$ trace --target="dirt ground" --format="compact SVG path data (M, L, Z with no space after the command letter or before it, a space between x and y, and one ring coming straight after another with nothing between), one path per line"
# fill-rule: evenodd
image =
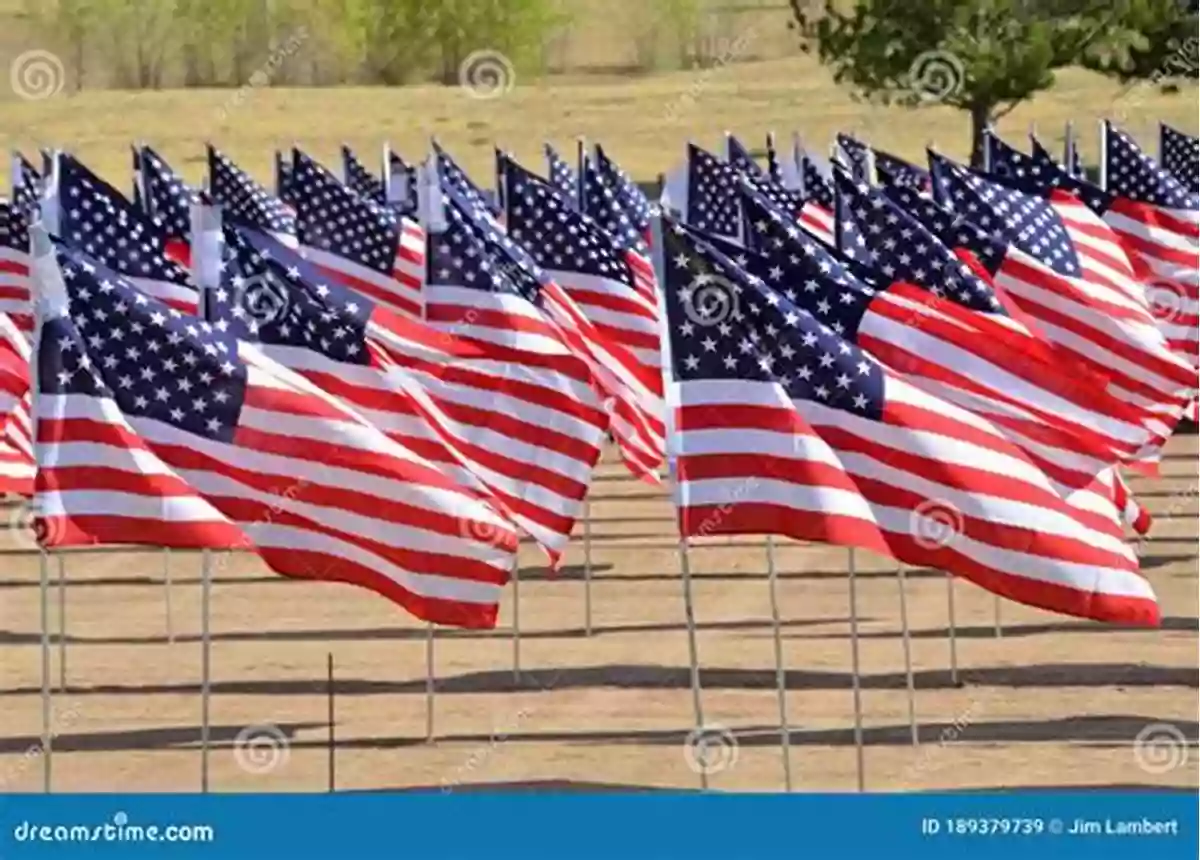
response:
M565 574L549 580L535 550L526 547L520 585L520 675L514 678L514 588L508 592L498 630L486 633L439 632L434 645L433 742L427 742L426 628L379 597L344 586L301 583L274 577L247 555L214 559L210 784L213 791L325 791L329 772L327 654L335 661L335 779L338 790L426 786L463 790L493 782L556 787L699 787L698 765L706 764L715 790L772 791L784 789L769 589L762 541L717 539L691 551L704 723L712 728L707 757L696 749L682 585L670 506L664 494L631 480L611 458L598 471L592 506L592 631L585 635L584 543L577 542ZM873 790L1056 786L1197 786L1197 437L1173 439L1160 480L1131 482L1157 519L1142 559L1164 610L1161 630L1118 630L1004 603L997 638L994 598L966 582L954 585L958 687L951 682L947 578L933 571L909 571L905 583L921 744L913 746L909 730L897 572L894 563L859 553L857 582L866 788ZM66 555L66 690L59 690L60 651L52 645L54 791L193 791L201 788L199 555L171 556L170 644L162 553L117 552ZM793 785L797 791L854 791L856 784L847 552L781 541L777 549ZM39 791L42 786L39 568L27 533L0 529L0 782L4 790ZM50 590L51 630L58 631L58 593Z

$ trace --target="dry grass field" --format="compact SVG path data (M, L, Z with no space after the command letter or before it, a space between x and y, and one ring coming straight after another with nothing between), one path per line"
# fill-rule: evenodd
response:
M514 678L512 633L515 592L509 591L496 632L440 632L435 642L434 741L426 743L426 628L381 599L348 587L274 578L248 556L216 558L212 612L212 789L218 791L323 791L327 772L326 658L334 657L337 788L529 785L697 787L684 747L693 722L681 581L670 506L663 494L630 479L610 457L599 469L593 493L593 635L585 635L581 542L574 546L563 575L549 579L534 548L525 548L520 577L521 674ZM933 571L909 571L906 588L922 745L913 748L908 731L895 564L859 553L857 584L867 787L874 790L1064 786L1196 786L1197 607L1196 436L1174 439L1161 480L1135 482L1139 495L1158 517L1143 563L1164 608L1161 630L1116 630L1005 604L996 639L992 596L964 582L955 586L959 687L948 676L947 580ZM200 673L198 555L172 557L174 645L167 643L162 556L120 552L66 556L66 689L54 692L53 788L60 791L185 791L199 789ZM710 785L719 790L779 790L783 787L768 584L762 541L715 539L691 552L705 722L732 731L737 750L721 759ZM853 791L855 786L846 551L784 542L777 552L793 775L798 790ZM38 563L27 534L10 530L0 560L0 778L9 790L39 790L43 774L35 750L41 732ZM1134 738L1156 723L1186 743L1138 753ZM238 744L247 727L275 750ZM50 592L51 628L57 629L57 593ZM53 646L52 678L59 685L58 645Z
M249 556L218 557L212 611L212 789L320 791L326 789L326 657L335 658L338 789L507 783L695 787L683 747L693 722L681 581L670 506L664 494L632 481L610 457L597 474L593 507L594 630L585 636L581 543L561 576L550 578L533 548L524 550L520 589L521 674L514 678L511 628L515 593L511 588L496 632L439 632L434 651L436 682L434 741L426 743L426 629L378 597L346 587L287 581L270 575ZM1143 563L1164 608L1161 630L1123 631L1005 604L997 639L991 596L963 582L955 587L960 685L950 683L946 578L933 571L910 571L906 585L922 744L909 743L895 564L860 553L858 585L867 787L876 790L1043 786L1197 786L1197 438L1174 439L1161 479L1132 481L1139 496L1158 517ZM98 92L26 102L0 87L0 149L65 146L123 188L129 184L129 142L144 139L197 181L207 140L265 179L272 149L296 143L330 164L344 141L372 159L384 139L415 159L434 135L486 183L494 142L537 167L544 139L570 152L575 135L602 141L635 178L649 181L677 161L687 138L715 147L726 128L758 146L769 129L787 136L794 128L820 149L841 129L917 160L927 144L962 157L969 141L966 117L946 108L886 109L857 104L810 58L790 57L639 78L584 76L517 81L513 91L487 101L456 88ZM112 552L66 555L66 689L54 693L53 788L62 791L190 791L199 788L200 557L181 553L172 558L175 643L167 643L161 554ZM714 541L692 552L704 719L733 731L738 751L711 780L717 790L779 790L782 786L769 595L761 540ZM846 551L782 542L778 550L793 773L798 790L855 790ZM38 561L26 533L0 528L0 777L4 789L39 791L43 771L35 752L41 730ZM1067 71L1057 87L1004 118L999 130L1016 137L1034 125L1057 146L1066 120L1075 120L1084 156L1094 161L1097 117L1114 116L1144 141L1153 141L1158 119L1197 131L1196 88L1174 95L1122 87L1084 71ZM286 741L262 773L235 740L249 726L277 732ZM1138 758L1133 739L1153 723L1173 726L1186 745Z

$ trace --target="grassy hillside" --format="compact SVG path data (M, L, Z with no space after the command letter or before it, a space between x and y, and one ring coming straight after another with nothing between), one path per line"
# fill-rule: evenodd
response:
M121 185L128 184L128 143L139 138L153 144L195 180L201 173L204 141L211 140L261 176L269 176L271 150L296 142L318 157L331 159L343 140L373 160L384 139L409 156L420 157L433 134L480 176L487 177L493 141L538 166L542 141L549 140L571 153L575 135L601 140L637 178L651 179L677 162L686 139L715 147L726 128L759 146L768 129L785 136L797 129L813 147L826 147L835 131L850 131L900 155L918 159L929 142L951 155L965 156L970 141L967 116L947 108L884 108L857 103L808 56L724 66L701 72L677 72L645 77L556 77L539 80L519 79L512 92L484 101L461 89L433 86L395 88L247 89L242 91L88 92L36 101L0 100L0 147L32 150L39 146L66 146ZM1052 144L1061 141L1065 121L1074 120L1084 157L1094 158L1097 117L1112 116L1144 141L1152 141L1160 118L1194 133L1197 128L1196 87L1168 96L1146 87L1127 89L1089 72L1070 70L1060 75L1058 87L1010 114L999 124L1002 132L1019 138L1033 123Z

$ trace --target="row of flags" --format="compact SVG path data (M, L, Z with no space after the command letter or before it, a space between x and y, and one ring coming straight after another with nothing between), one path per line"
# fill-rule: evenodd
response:
M124 543L253 550L278 574L363 585L436 624L491 627L521 539L534 541L557 567L583 509L606 436L634 476L655 483L668 471L682 535L774 534L857 547L954 573L1013 600L1068 614L1122 623L1156 624L1159 610L1124 531L1150 528L1119 469L1154 474L1163 445L1197 397L1198 142L1164 126L1160 164L1119 128L1104 126L1102 184L1089 183L1069 150L1059 162L1034 138L1028 154L989 134L986 170L973 170L931 151L927 169L840 134L829 161L769 142L765 166L732 134L719 155L691 143L655 206L601 148L579 149L573 164L547 145L544 174L496 149L494 184L480 187L437 142L419 165L386 148L377 173L347 147L335 172L299 149L276 154L274 188L269 190L211 145L203 187L190 187L153 148L136 146L128 195L65 152L44 153L41 169L15 155L13 199L0 208L0 490L32 496L40 534L57 544Z

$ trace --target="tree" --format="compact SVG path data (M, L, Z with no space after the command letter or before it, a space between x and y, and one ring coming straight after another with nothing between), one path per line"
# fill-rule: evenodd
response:
M804 0L789 0L807 51L814 47L822 63L831 67L836 82L851 84L861 96L887 103L916 105L937 101L970 113L974 161L979 162L983 130L1024 101L1054 85L1056 69L1083 64L1111 74L1129 74L1177 50L1169 41L1189 21L1194 35L1197 21L1189 3L1178 0L825 0L819 15L812 15Z

